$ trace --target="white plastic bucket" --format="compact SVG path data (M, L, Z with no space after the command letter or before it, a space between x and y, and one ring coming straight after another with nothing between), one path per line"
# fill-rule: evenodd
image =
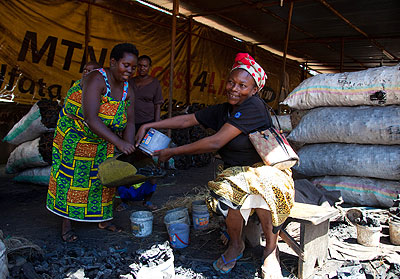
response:
M151 267L143 266L139 271L136 276L137 279L162 279L166 278L175 279L174 260L173 254L172 257L166 261L158 265Z
M169 230L169 227L171 224L182 223L189 225L190 225L190 222L188 210L186 207L180 207L167 211L165 216L164 217L164 222L166 226L167 230Z
M357 242L362 245L366 246L375 247L379 245L380 241L381 232L381 227L372 227L364 226L357 224L356 223L357 231Z
M145 237L151 234L152 233L153 217L152 213L149 211L137 211L132 213L130 217L132 233L137 237Z
M192 202L192 213L193 223L194 229L199 230L207 229L209 224L209 214L207 206L204 200L198 200Z
M156 150L159 150L167 148L171 140L169 137L158 131L152 128L151 127L145 136L142 140L139 146L139 149L152 156Z
M400 245L400 222L395 222L397 221L390 220L389 223L389 230L390 242L395 245Z

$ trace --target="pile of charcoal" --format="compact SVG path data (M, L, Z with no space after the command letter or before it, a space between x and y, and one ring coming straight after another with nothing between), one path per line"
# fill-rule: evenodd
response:
M367 216L366 215L363 211L362 214L362 215L354 220L355 223L361 225L361 226L372 227L380 227L380 222L378 219Z
M392 219L392 220L400 222L400 195L397 196L397 199L394 200L393 206L389 208L389 212Z
M58 120L58 116L60 111L62 108L58 103L59 102L47 100L44 99L37 102L39 109L41 117L41 122L48 128L55 128Z
M49 132L45 133L40 136L39 145L38 147L40 155L42 155L44 161L48 163L50 166L52 163L52 148L53 144L54 132Z

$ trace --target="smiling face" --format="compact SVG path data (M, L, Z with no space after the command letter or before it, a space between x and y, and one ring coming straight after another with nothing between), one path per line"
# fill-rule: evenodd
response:
M116 61L113 57L111 60L110 67L113 73L116 80L123 81L127 81L135 70L136 70L138 60L137 56L131 53L129 53L125 52L123 56L120 60Z
M141 58L143 59L139 59L137 69L139 76L144 77L148 75L150 68L150 61L147 59L145 58Z
M226 85L226 91L228 99L228 103L234 106L238 106L244 102L245 100L254 95L257 91L257 87L255 82L252 76L246 71L242 69L236 69L231 72Z

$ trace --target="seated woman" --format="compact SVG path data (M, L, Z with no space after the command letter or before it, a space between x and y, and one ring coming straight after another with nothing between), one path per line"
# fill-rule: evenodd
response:
M294 202L294 185L290 169L282 171L274 167L263 165L260 157L247 136L252 132L264 130L272 126L271 118L257 92L266 84L266 74L259 64L247 53L238 53L226 85L227 103L210 106L193 114L179 116L157 122L142 125L135 138L137 146L148 128L162 129L167 128L175 129L189 127L200 124L207 128L213 128L217 133L193 143L173 148L168 148L157 151L155 155L163 162L176 155L189 154L197 154L218 151L222 158L225 169L215 180L208 183L211 194L209 204L214 211L224 215L226 219L227 230L230 237L228 248L213 264L214 268L221 273L225 274L231 271L235 265L237 260L241 258L245 247L241 237L243 225L247 221L250 214L254 211L258 215L266 240L263 258L262 271L263 278L277 278L282 277L278 257L277 243L279 229L289 215Z

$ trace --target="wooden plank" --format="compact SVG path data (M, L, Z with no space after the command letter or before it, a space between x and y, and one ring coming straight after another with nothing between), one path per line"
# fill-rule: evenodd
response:
M309 222L315 225L317 225L325 221L338 215L339 211L335 208L325 207L314 205L302 203L295 202L290 214L290 220L301 223L305 222Z
M301 261L304 261L304 253L300 246L296 241L285 229L281 229L279 233L279 235L282 239L298 256Z

